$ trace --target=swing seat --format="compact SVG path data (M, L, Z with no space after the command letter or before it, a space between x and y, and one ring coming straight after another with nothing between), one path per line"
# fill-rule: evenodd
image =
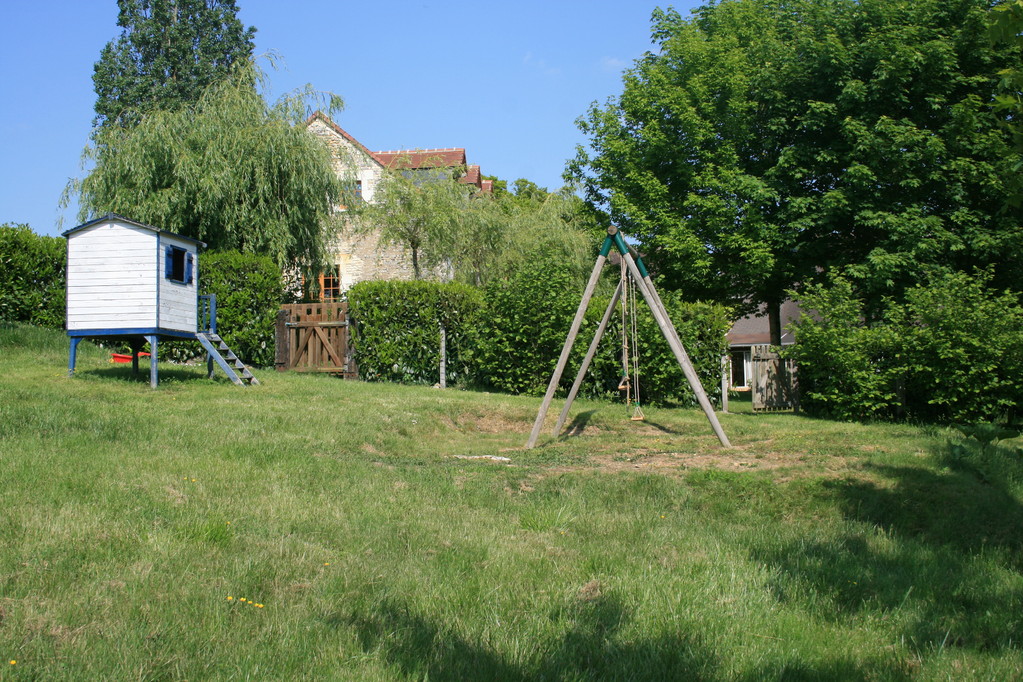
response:
M645 421L645 416L640 406L637 404L633 413L630 419L632 421Z
M631 389L631 379L628 375L624 375L621 380L617 388L617 390L623 391Z

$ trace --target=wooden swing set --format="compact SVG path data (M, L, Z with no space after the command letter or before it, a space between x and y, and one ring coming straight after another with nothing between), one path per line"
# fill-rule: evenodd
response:
M636 291L642 296L670 347L722 447L731 447L706 394L640 256L629 248L617 227L610 226L584 292L527 443L526 449L534 447L557 389L604 265L613 247L619 252L622 262L622 275L582 363L552 434L556 437L560 432L599 344L621 301L622 337L622 378L618 389L625 391L627 403L634 408L631 419L638 421L645 419L640 403L639 378L639 360L636 329Z

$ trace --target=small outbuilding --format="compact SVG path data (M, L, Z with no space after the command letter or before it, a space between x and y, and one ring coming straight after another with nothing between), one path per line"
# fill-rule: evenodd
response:
M74 374L77 344L84 338L120 338L132 345L134 364L137 369L138 352L147 340L151 347L151 385L157 384L157 344L160 337L197 339L210 354L211 363L216 360L236 384L242 381L217 351L225 350L245 379L254 381L251 374L216 334L215 299L199 296L199 250L206 245L201 241L173 233L114 214L108 214L62 233L68 240L67 271L67 332L71 339L69 373Z

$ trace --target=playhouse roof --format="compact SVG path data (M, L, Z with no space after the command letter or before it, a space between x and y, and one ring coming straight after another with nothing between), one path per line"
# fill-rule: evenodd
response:
M181 240L193 242L203 249L208 245L200 240L175 233L150 225L130 219L115 213L107 213L105 215L70 229L61 234L66 238L75 233L102 223L110 222L114 221L126 223L159 234L171 236Z

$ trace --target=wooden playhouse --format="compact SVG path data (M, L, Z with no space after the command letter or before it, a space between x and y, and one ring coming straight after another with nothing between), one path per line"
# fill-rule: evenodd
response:
M63 232L68 241L67 279L67 333L71 339L69 373L75 372L77 346L84 337L126 341L132 349L133 367L137 372L139 351L147 341L151 348L150 383L155 387L158 381L158 343L160 338L196 339L207 350L210 373L215 361L236 384L258 383L247 368L217 335L215 297L199 295L199 249L206 246L202 241L179 235L114 214L109 214Z

